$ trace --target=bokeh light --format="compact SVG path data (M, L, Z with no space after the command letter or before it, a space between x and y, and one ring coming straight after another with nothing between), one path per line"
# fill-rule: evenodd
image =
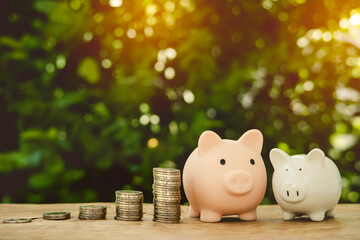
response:
M360 182L360 116L360 9L357 1L326 0L312 1L300 0L222 1L184 0L166 0L135 2L119 0L22 1L23 8L14 9L12 1L4 1L4 14L0 36L1 60L0 71L4 84L0 84L1 125L6 141L0 142L0 177L10 177L14 187L6 189L6 196L0 195L0 201L47 202L57 199L62 202L109 201L113 198L113 187L101 189L88 183L117 179L119 188L138 188L143 190L146 201L151 201L151 168L157 166L175 166L181 168L188 155L197 145L197 141L202 132L209 129L226 138L237 139L246 129L259 128L264 136L263 153L267 153L274 147L278 147L290 154L306 153L316 147L323 149L339 168L343 179L342 202L359 202ZM269 191L264 202L276 203ZM265 160L268 176L273 172L271 166ZM26 178L14 178L26 172Z

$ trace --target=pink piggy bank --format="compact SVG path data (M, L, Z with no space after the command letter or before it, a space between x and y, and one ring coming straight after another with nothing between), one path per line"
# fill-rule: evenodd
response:
M197 147L188 158L183 169L183 185L186 196L190 204L189 211L189 217L199 217L202 222L217 222L221 220L223 216L237 214L241 220L257 220L256 209L263 199L266 189L267 181L265 165L261 156L263 137L259 130L250 130L245 133L237 140L222 139L215 133L211 131L206 131L200 136Z
M271 150L270 155L271 162L275 170L272 182L274 195L276 200L283 211L283 216L284 220L291 220L298 216L305 214L309 216L312 221L321 221L326 217L334 217L334 209L340 198L342 186L340 173L333 161L326 157L322 150L318 149L314 149L307 154L290 156L283 151L275 148Z

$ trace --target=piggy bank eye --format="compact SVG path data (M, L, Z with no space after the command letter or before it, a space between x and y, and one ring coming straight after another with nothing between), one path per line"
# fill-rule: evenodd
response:
M302 171L301 167L300 169L299 167L299 171Z
M221 159L220 162L221 165L225 165L226 162L225 159Z
M253 166L255 163L254 159L251 159L250 162Z
M285 170L288 171L288 169Z

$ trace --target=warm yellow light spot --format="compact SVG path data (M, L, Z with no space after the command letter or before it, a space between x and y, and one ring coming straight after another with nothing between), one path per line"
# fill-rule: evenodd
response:
M307 1L305 0L295 0L292 2L299 4L303 4Z
M165 10L169 12L173 12L175 9L175 3L171 1L166 1L168 2L165 2L164 6Z
M175 76L175 69L171 67L167 67L164 72L165 78L169 80L172 80Z
M156 62L154 66L154 69L159 72L163 71L165 67L165 66L164 62L158 61L160 62Z
M136 37L136 33L135 29L130 29L127 31L127 35L130 39L134 39Z
M191 12L195 10L195 5L192 1L188 0L181 0L180 3L181 6L189 12Z
M112 63L110 59L103 59L101 63L102 67L106 69L110 68L112 65Z
M333 34L334 39L339 41L340 40L343 38L343 35L341 31L340 30L336 30Z
M340 20L339 24L342 29L348 29L350 25L349 21L347 20L349 19L344 18Z
M156 148L157 147L159 143L157 139L155 138L150 138L147 143L148 148Z
M157 57L159 62L161 62L166 63L167 59L166 55L164 50L159 50L158 55Z
M193 92L189 90L185 90L183 93L183 97L185 102L189 104L193 103L195 99L195 97L193 93L191 93Z
M322 38L325 42L329 42L332 38L332 34L331 33L327 31L328 32L324 32L322 35Z
M314 86L314 83L313 82L309 80L310 81L306 81L303 86L303 87L305 91L309 91L313 90Z
M176 57L177 53L175 49L171 48L167 48L166 50L165 48L165 53L166 57L170 60L172 60Z
M56 67L59 69L63 69L66 65L66 59L64 55L59 55L56 60Z
M122 49L123 47L123 45L121 41L117 39L113 41L112 44L115 50L116 49Z
M297 42L297 46L301 48L302 48L306 47L309 43L309 41L306 37L302 37L298 39Z
M110 6L113 7L120 7L122 5L123 1L121 0L110 0L109 3Z
M79 10L80 9L82 5L82 1L76 0L72 0L70 3L70 7L75 10Z
M160 120L160 117L157 115L155 114L151 116L150 119L150 123L154 125L155 125L159 124Z
M278 15L278 19L282 22L286 22L288 19L288 14L286 12L282 12Z
M265 40L261 38L258 38L255 42L255 46L260 49L264 47L265 45Z
M96 13L93 17L94 21L98 23L99 23L104 19L104 15L100 13Z
M150 121L150 119L149 115L145 114L143 114L139 119L140 124L143 125L147 125Z
M146 103L142 103L141 105L140 103L139 109L142 113L146 113L150 111L150 106Z
M354 26L360 25L360 15L359 13L355 13L357 14L352 15L349 20L350 24Z
M128 12L127 12L123 15L123 19L128 22L132 19L132 14Z
M175 19L172 14L168 13L163 13L162 16L163 19L168 26L173 26L175 23Z
M322 34L323 34L321 30L320 29L316 29L312 32L311 36L313 40L318 41L322 38Z
M272 8L273 6L273 2L270 0L264 0L262 3L263 8L268 10Z
M153 28L151 27L146 27L145 26L144 31L145 36L150 37L153 35Z
M158 7L157 9L157 5L153 4L149 4L146 8L146 14L149 15L154 15L157 11Z
M301 68L298 73L299 77L303 79L305 79L309 77L309 71L305 68Z
M46 72L51 73L53 73L55 71L55 67L54 64L50 63L46 64L45 68Z
M83 36L83 40L86 42L88 42L92 40L93 36L94 35L90 32L85 32Z
M178 125L176 121L173 121L169 123L169 130L172 135L176 135L178 133L179 129Z
M119 37L123 36L124 32L125 31L121 28L119 27L114 30L114 34L118 37Z
M157 20L156 17L152 16L149 16L147 19L147 24L151 26L156 24Z

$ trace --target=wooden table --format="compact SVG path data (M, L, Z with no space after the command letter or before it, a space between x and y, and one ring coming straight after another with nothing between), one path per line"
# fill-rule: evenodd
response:
M281 209L276 205L268 205L258 206L258 221L241 221L235 217L226 217L219 223L203 223L196 219L187 217L188 206L182 206L182 219L180 224L165 224L152 221L153 204L144 204L144 216L143 221L135 222L130 222L114 220L115 208L115 203L98 203L107 206L108 213L106 220L81 220L77 218L80 204L0 204L0 239L65 239L94 239L98 240L113 239L235 239L360 239L360 204L341 204L336 207L336 218L326 219L322 222L313 222L306 218L302 218L291 221L283 221ZM71 219L59 221L51 220L35 219L31 223L15 224L3 224L2 220L8 218L33 217L41 217L43 213L53 211L70 211L72 215Z

